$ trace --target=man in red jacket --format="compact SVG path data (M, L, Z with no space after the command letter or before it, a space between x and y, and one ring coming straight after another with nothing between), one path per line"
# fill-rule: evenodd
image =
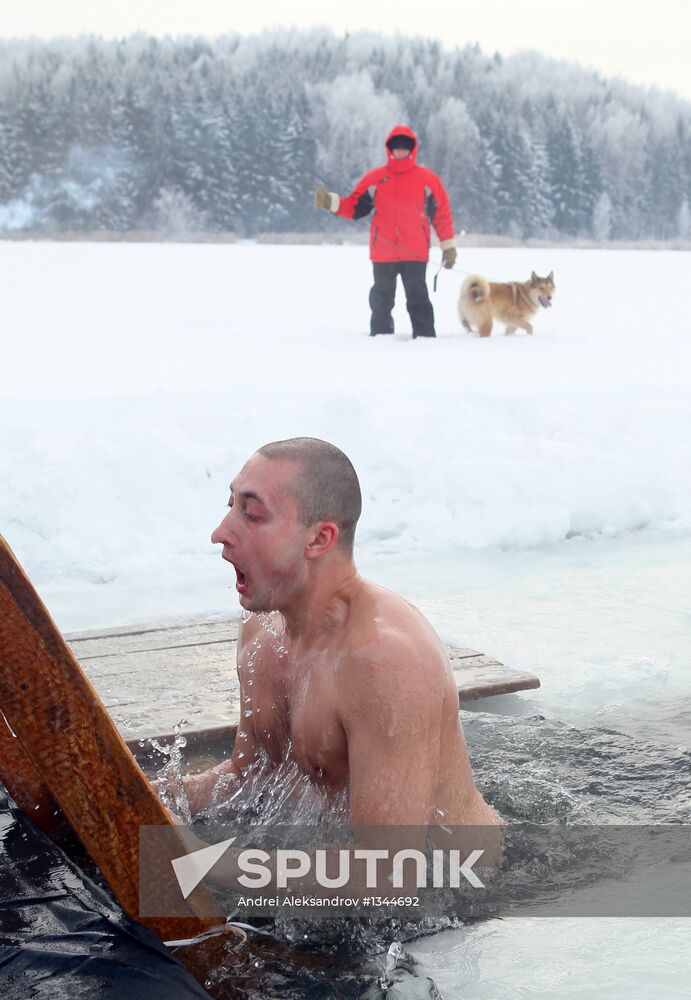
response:
M405 125L396 125L386 139L387 163L366 173L346 199L319 187L315 192L315 206L349 219L365 217L374 209L370 232L370 258L373 262L374 282L369 299L372 312L370 330L372 335L394 333L392 313L398 273L402 279L414 337L435 337L433 308L429 298L426 280L426 268L429 256L431 222L440 241L444 267L452 268L457 259L452 216L447 194L440 179L433 171L417 164L417 139L412 130Z

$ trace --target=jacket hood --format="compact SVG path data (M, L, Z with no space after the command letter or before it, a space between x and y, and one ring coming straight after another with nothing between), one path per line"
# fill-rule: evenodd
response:
M404 171L415 166L417 159L418 145L418 141L416 136L412 129L405 125L398 125L393 127L385 141L385 145L388 164L394 169L398 171ZM412 139L415 144L409 156L402 160L396 160L388 146L388 142L395 136L402 135Z

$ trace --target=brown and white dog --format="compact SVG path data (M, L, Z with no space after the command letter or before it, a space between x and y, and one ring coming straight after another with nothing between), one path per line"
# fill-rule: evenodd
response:
M459 316L463 327L470 332L475 328L482 338L491 335L494 319L505 324L505 334L513 334L518 327L530 334L534 333L530 320L537 312L540 307L550 308L555 288L553 272L543 279L533 272L530 279L524 282L494 283L479 275L470 275L463 283L458 304Z

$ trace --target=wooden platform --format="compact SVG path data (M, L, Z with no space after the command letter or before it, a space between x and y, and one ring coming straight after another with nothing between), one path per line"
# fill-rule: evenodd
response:
M125 737L130 740L170 731L183 717L190 725L184 728L212 730L237 723L239 716L239 687L235 667L238 622L231 620L209 620L155 626L101 630L67 635L66 639ZM474 650L447 646L456 679L461 702L537 688L541 683L536 676L508 668L498 661Z

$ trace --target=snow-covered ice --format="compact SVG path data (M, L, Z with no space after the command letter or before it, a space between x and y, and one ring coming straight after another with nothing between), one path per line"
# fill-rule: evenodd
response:
M370 268L363 246L43 244L0 243L4 390L0 410L0 525L65 630L236 609L229 573L208 540L227 500L227 484L249 453L268 440L302 434L325 437L344 448L360 473L365 501L358 546L361 569L421 604L447 640L474 646L542 676L543 688L531 702L567 717L623 718L661 699L673 704L690 693L688 632L691 621L691 343L685 311L689 253L461 248L457 273L441 273L435 303L438 339L413 341L400 290L394 338L367 336ZM477 271L497 280L526 279L531 271L556 272L555 307L536 316L534 336L477 338L462 333L454 310L463 272Z
M497 710L546 712L566 720L619 726L663 742L688 740L691 645L691 340L687 316L689 253L462 249L457 267L503 281L556 270L555 306L535 319L536 336L480 340L461 333L454 304L463 274L442 274L435 302L439 338L412 342L405 310L399 298L396 338L367 338L369 269L364 247L115 245L0 243L3 397L0 403L0 526L65 630L237 610L233 580L208 538L226 503L228 482L252 450L269 440L300 434L323 436L347 450L361 475L365 504L357 555L362 571L420 604L447 641L473 646L541 676L544 686ZM447 997L553 997L555 981L564 997L681 995L680 958L688 949L687 921L509 920L488 922L418 942L417 950Z

